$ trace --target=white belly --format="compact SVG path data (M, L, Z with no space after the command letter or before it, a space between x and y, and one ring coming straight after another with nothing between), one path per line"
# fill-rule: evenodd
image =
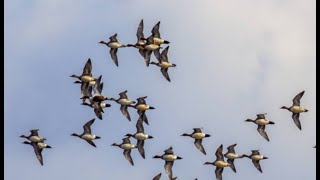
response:
M32 136L28 139L33 142L40 142L44 140L44 138L40 136Z
M235 159L239 158L239 155L232 153L228 153L227 155L226 153L226 158L231 159Z
M268 124L270 122L268 120L264 119L258 119L255 123L259 125L262 125L263 126Z
M119 102L121 105L130 105L132 101L128 99L120 99Z
M263 156L259 155L255 155L251 157L253 158L251 159L258 161L263 159Z
M203 133L196 133L192 135L192 138L200 140L204 138L205 136L205 134Z
M159 46L154 44L150 44L150 45L145 46L145 49L150 51L155 50L159 48Z
M81 81L85 82L89 82L94 81L94 78L90 76L82 76L81 79Z
M290 108L291 112L296 113L301 113L305 111L306 110L302 107L298 106L294 106Z
M177 156L173 155L164 155L163 158L165 161L173 161L177 159Z
M226 162L222 161L217 161L217 163L216 161L214 165L221 168L227 167L230 165Z
M144 140L148 139L148 135L143 133L137 133L135 136L136 139L140 140Z
M136 109L143 111L150 109L149 108L149 106L144 104L141 104L137 106Z
M114 43L110 43L108 46L111 48L119 48L123 46L123 45L117 42L112 42Z
M123 144L122 143L121 148L125 150L130 150L136 147L134 146L136 145L130 144Z
M159 38L153 38L154 42L154 44L159 45L164 43L164 40Z
M84 134L82 137L83 139L88 140L94 140L96 137L96 135L90 134Z
M171 67L172 65L172 63L166 62L161 62L160 67L165 68Z
M41 149L43 149L47 147L47 144L43 143L38 143L38 147Z

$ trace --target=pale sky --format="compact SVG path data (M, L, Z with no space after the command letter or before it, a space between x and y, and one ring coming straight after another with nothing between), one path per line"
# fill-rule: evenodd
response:
M220 144L227 146L237 143L236 151L240 154L249 153L253 149L260 149L261 153L270 159L260 162L264 173L260 175L249 159L242 159L235 162L237 173L228 168L223 173L224 180L241 179L256 180L285 179L296 180L316 178L316 151L312 148L316 142L316 0L271 0L267 1L255 0L203 0L199 1L181 0L136 0L110 1L59 0L53 1L29 0L5 0L4 35L5 43L4 66L5 82L4 97L5 125L4 140L5 180L41 180L73 179L80 180L110 180L137 179L150 180L161 171L164 175L164 161L152 159L153 155L161 155L169 146L173 146L175 153L184 159L174 163L173 174L183 180L204 180L215 179L214 167L204 166L203 162L216 160L214 154ZM119 105L112 103L112 108L105 110L103 122L97 119L92 128L93 133L103 138L95 141L98 148L94 148L82 140L69 135L74 132L81 133L83 124L95 116L91 108L80 105L80 89L69 76L73 74L80 74L88 57L92 59L93 73L97 76L103 74L104 94L116 98L121 91L128 90L128 96L132 99L148 95L147 102L157 108L147 113L151 126L145 126L145 131L156 138L145 142L146 160L142 159L136 149L131 153L136 166L131 166L124 157L121 149L109 146L114 142L119 143L125 134L135 132L135 124L138 116L135 110L129 109L133 121L129 123L119 110ZM106 47L98 43L117 32L119 41L125 44L136 42L136 27L143 17L145 26L145 36L149 35L152 27L161 20L160 30L162 37L170 41L169 59L178 66L169 70L172 83L167 82L162 76L158 67L151 66L148 68L135 48L126 48L118 50L119 68L115 66ZM54 148L43 150L44 166L40 166L31 147L20 143L25 140L18 137L35 128L39 128L41 134L47 138L47 143ZM294 96L303 90L307 91L301 102L310 111L300 116L303 130L299 131L292 121L290 112L279 109L284 105L290 106ZM267 118L275 122L274 126L266 127L271 142L266 141L257 133L255 125L243 122L248 118L254 118L256 113L268 113ZM213 135L202 142L207 152L206 157L194 147L193 140L179 135L186 132L191 133L193 127L204 127L203 132Z

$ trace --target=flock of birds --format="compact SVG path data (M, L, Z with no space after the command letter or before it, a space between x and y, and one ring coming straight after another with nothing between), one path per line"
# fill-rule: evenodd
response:
M102 76L95 78L92 73L92 64L89 58L83 69L83 72L81 76L74 75L70 76L77 79L74 84L80 84L82 105L88 106L93 109L96 116L102 121L104 109L112 106L104 101L113 101L120 105L120 109L123 115L131 122L131 118L127 108L133 108L137 110L139 117L136 123L136 133L133 134L127 133L120 144L114 143L111 145L123 149L123 155L133 167L134 162L131 156L131 151L137 148L141 156L145 159L145 152L144 145L145 141L154 137L144 132L144 123L150 125L145 111L156 109L146 103L147 96L137 98L137 101L130 100L127 95L127 91L120 92L118 99L113 98L102 95L103 85L102 81ZM117 55L118 49L124 47L135 47L143 57L147 66L151 64L159 66L164 77L169 81L168 68L177 66L169 62L167 54L169 47L168 45L160 54L160 50L162 44L169 44L169 41L162 39L159 32L160 21L152 28L152 34L147 38L144 37L143 30L143 20L141 20L136 34L138 39L137 44L132 44L124 45L118 42L117 38L117 34L111 36L109 42L102 41L99 43L107 45L110 49L111 58L117 66L119 65ZM260 154L259 150L252 150L250 155L240 155L236 153L235 148L236 144L231 145L227 148L227 152L223 155L223 145L221 144L215 152L216 160L212 162L207 162L203 164L216 166L215 174L217 180L222 180L222 173L225 167L230 167L236 173L236 168L234 162L236 159L247 158L251 159L254 166L262 173L262 169L259 162L268 158ZM38 134L39 129L33 129L29 135L21 135L20 137L29 140L22 143L32 145L35 154L41 165L43 165L42 149L52 147L45 143L46 139ZM174 153L173 149L170 145L168 149L164 150L164 154L152 156L155 159L161 159L165 161L164 168L167 175L170 180L177 179L177 177L173 177L172 169L174 161L183 159ZM292 105L289 107L284 106L280 109L286 109L292 113L292 118L297 127L301 130L301 124L299 118L300 114L309 111L300 105L300 101L305 92L303 91L294 97ZM93 141L102 138L92 133L91 126L95 121L95 117L84 124L82 134L72 133L71 135L84 140L91 145L97 147ZM265 130L266 126L276 124L266 118L266 114L257 114L256 119L247 119L246 122L252 122L258 126L257 130L263 138L269 141L269 138ZM180 136L193 137L195 147L206 156L206 151L202 144L203 139L210 137L211 135L202 132L201 128L194 128L191 134L185 133ZM153 51L159 63L150 62L150 58ZM153 178L153 180L159 180L161 177L161 173ZM131 143L130 138L138 140L136 144Z

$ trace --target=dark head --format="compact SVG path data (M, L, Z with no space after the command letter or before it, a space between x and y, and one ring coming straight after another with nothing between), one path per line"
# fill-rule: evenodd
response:
M185 133L180 136L187 136L191 137L191 135L186 133Z
M153 158L162 158L162 157L158 155L154 155L156 156L153 156Z
M247 120L244 121L246 122L253 122L255 121L251 119L247 119Z
M101 41L98 43L103 44L108 44L104 41Z
M154 137L150 135L149 134L148 139L153 139Z
M100 136L96 136L95 139L101 139L101 137Z
M177 156L177 160L180 160L184 158L181 157Z
M117 99L113 98L108 99L112 101L117 101Z
M157 63L152 61L151 63L150 61L150 64L157 65L159 64Z
M115 143L114 143L110 146L121 146L119 145Z
M207 134L205 134L205 137L211 137L211 135Z
M129 137L133 137L133 135L131 134L126 134L125 136Z
M215 163L211 162L205 162L204 165L213 165Z
M127 44L127 47L134 47L134 45L132 44Z
M136 101L133 101L132 100L131 105L136 104Z
M177 65L176 64L172 64L172 67L176 67Z
M263 159L268 159L268 157L263 157Z
M289 110L291 108L285 107L287 106L283 106L279 109L285 109Z
M304 112L308 112L310 110L306 109L305 110Z
M245 157L250 158L248 155L244 154L243 153L242 158Z
M23 144L30 144L32 143L28 141L24 141Z
M75 133L72 133L71 136L74 136L79 137L81 136Z
M76 75L72 75L69 77L76 78L80 78Z
M154 110L152 109L156 109L154 107L150 106L149 109Z
M24 135L19 136L22 138L28 138L28 136Z
M72 83L77 84L82 84L82 82L80 81L75 81Z
M46 148L53 148L51 146L47 145Z

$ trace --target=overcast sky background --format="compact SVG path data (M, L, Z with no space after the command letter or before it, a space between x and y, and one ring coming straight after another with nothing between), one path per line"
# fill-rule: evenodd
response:
M151 179L160 172L164 173L164 161L150 158L154 155L162 154L164 149L173 146L175 153L185 159L174 163L173 174L183 180L199 179L204 180L214 179L214 167L202 165L205 161L215 161L214 152L221 143L226 147L234 143L239 143L235 150L240 154L249 153L253 149L260 149L262 154L271 158L261 162L264 173L260 175L249 159L242 159L235 162L238 172L234 174L229 168L222 173L225 180L238 179L261 180L282 179L299 180L316 178L316 151L312 148L316 142L316 0L310 0L203 0L199 1L181 0L136 0L108 1L60 0L52 1L30 0L5 0L4 27L5 52L4 57L5 84L4 95L5 126L4 139L5 180L45 180L70 179L83 180L92 179L96 180ZM145 126L145 131L156 138L145 142L146 160L143 160L136 150L131 153L136 166L131 166L124 157L121 149L109 146L115 142L120 143L125 133L135 133L135 123L138 116L135 110L129 109L133 121L129 123L119 110L119 105L112 103L112 108L105 110L103 122L97 119L92 128L93 132L103 138L95 141L97 148L93 148L83 140L69 135L74 132L83 133L82 125L95 116L92 109L80 105L80 89L69 76L73 74L81 74L84 65L89 57L92 61L94 76L103 75L104 88L103 94L117 98L120 91L128 90L128 95L132 99L148 95L147 102L157 108L147 113L151 126ZM170 41L169 59L178 66L169 70L172 82L167 82L162 76L158 67L146 67L142 58L135 48L119 49L118 54L120 68L116 67L110 57L108 48L98 43L117 32L120 43L136 43L136 28L143 17L145 25L145 36L149 35L152 27L161 20L160 30L162 37ZM18 137L37 127L53 148L43 151L44 167L40 166L31 147L20 143L25 140ZM303 90L307 90L301 103L311 111L301 115L302 131L298 130L292 120L289 112L278 109L283 105L291 106L292 98ZM267 142L259 135L254 124L243 122L248 118L254 118L256 113L268 113L268 118L277 124L266 128L271 141ZM203 127L204 132L213 136L202 141L208 156L202 155L194 146L192 138L180 137L183 132L192 132L193 127Z

